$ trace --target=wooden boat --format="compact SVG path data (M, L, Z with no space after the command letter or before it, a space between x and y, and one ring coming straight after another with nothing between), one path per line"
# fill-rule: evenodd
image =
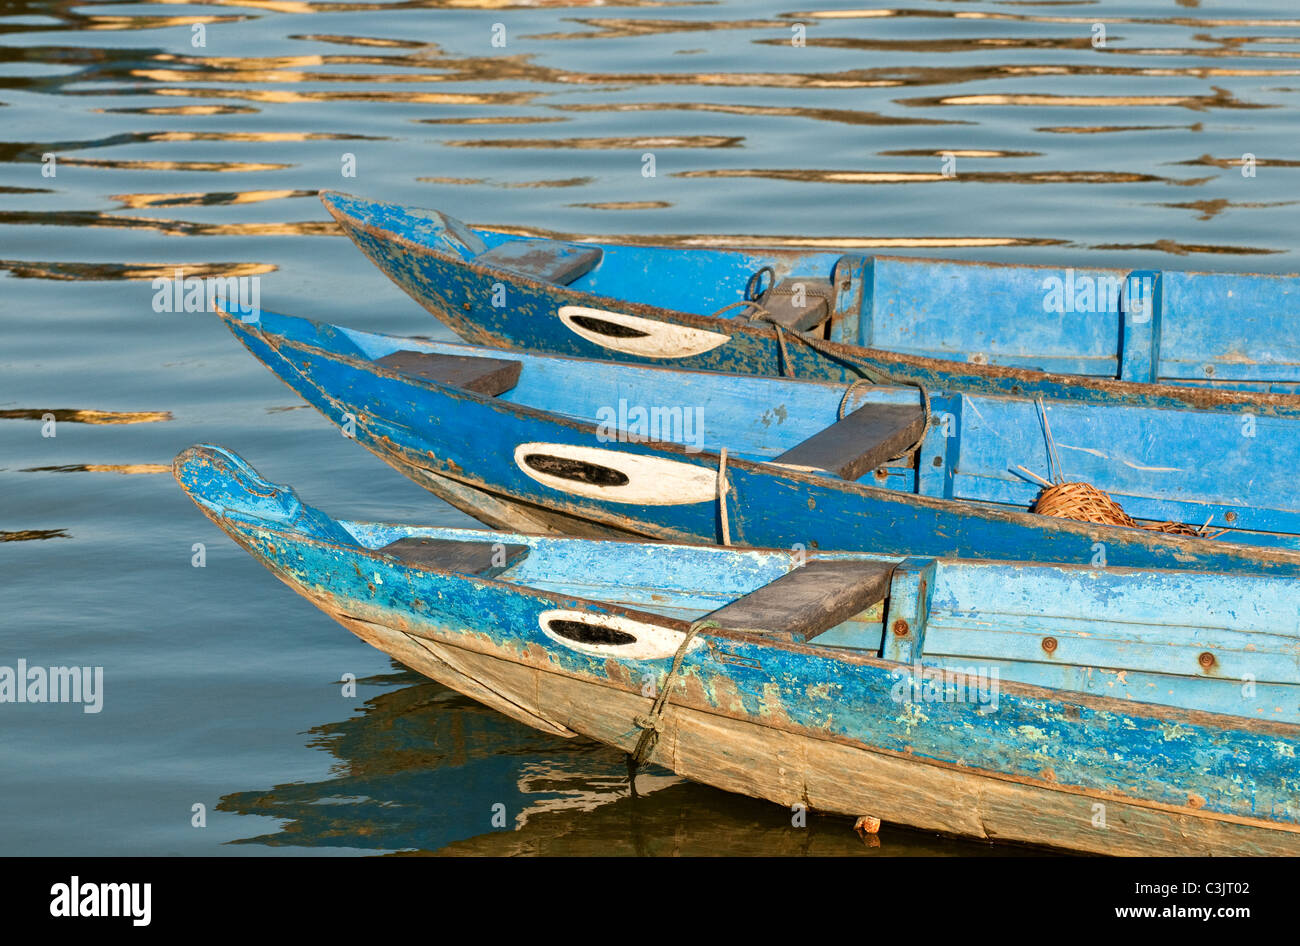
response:
M824 552L806 557L798 552L580 539L340 521L302 503L291 489L265 481L239 458L217 446L183 450L174 463L176 479L206 515L282 580L357 635L410 667L555 737L586 736L629 752L652 730L645 760L722 789L834 814L873 817L933 831L1112 854L1300 854L1300 796L1295 782L1300 690L1300 584L1291 579L1183 570L1134 570Z
M466 225L445 214L325 192L321 201L359 248L399 286L465 339L478 344L628 362L740 373L839 380L861 377L964 391L1147 404L1205 405L1226 389L1250 390L1264 412L1300 402L1300 277L1090 269L1071 269L861 256L837 250L795 251L669 247L563 242Z
M692 372L538 355L366 333L263 311L249 322L227 312L222 316L235 336L279 377L356 440L417 482L490 525L582 535L630 535L661 540L911 554L1154 567L1198 567L1300 574L1300 496L1292 486L1300 447L1300 420L1209 411L1179 411L928 392L929 416L916 389ZM1034 476L1051 481L1064 462L1066 478L1104 489L1136 520L1230 530L1216 538L1058 518L1028 512L1041 490Z

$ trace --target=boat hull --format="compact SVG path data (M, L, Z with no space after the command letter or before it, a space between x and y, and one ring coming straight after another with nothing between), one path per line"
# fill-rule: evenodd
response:
M773 464L733 461L726 469L725 530L722 504L716 501L720 458L708 452L692 453L673 443L600 443L594 426L437 384L420 384L357 359L343 356L227 316L227 324L256 357L324 414L393 467L488 524L597 536L619 534L668 541L732 542L738 545L821 549L1010 560L1103 563L1110 566L1199 568L1300 575L1300 551L1052 518L1011 509L923 496L784 469ZM579 483L560 488L546 475L527 469L520 451L531 445L578 458L599 452L634 478L642 468L653 470L646 483L663 482L657 471L669 468L680 473L681 492L648 502L604 498ZM338 329L274 317L325 335ZM945 438L937 424L928 436L942 445Z
M281 580L362 639L418 671L549 735L588 737L626 752L634 747L659 686L670 687L660 731L649 760L700 782L785 805L840 815L868 815L913 827L982 839L1015 841L1106 854L1300 854L1300 809L1293 786L1300 725L1004 681L969 698L977 670L953 671L938 698L919 695L935 669L857 649L706 626L683 648L690 625L682 619L531 586L526 581L451 572L412 563L374 544L425 531L409 527L341 523L299 502L291 490L268 483L230 453L204 446L178 456L176 476L208 517ZM658 587L670 597L688 595L677 565L731 559L736 570L789 553L745 552L433 530L438 539L524 543L541 557L531 574L550 575L557 569L591 582L593 557L607 564L605 574L650 574L671 565ZM557 611L661 635L673 645L653 652L591 648L546 632ZM1240 592L1267 595L1268 579L1242 578ZM908 594L896 574L889 596L891 610ZM1162 580L1153 574L1117 578L1121 587ZM726 589L728 579L701 573L696 579Z
M795 727L722 712L715 706L696 703L688 689L668 702L661 735L649 761L684 777L727 791L830 815L875 816L886 822L980 840L1024 843L1113 856L1256 856L1300 854L1300 832L1254 819L1215 817L1197 809L1195 790L1188 791L1188 805L1150 805L1112 793L1080 791L1052 784L1050 778L1024 779L999 777L961 765L937 763L910 752L883 752L850 740L826 738ZM290 579L287 583L356 636L415 670L534 728L562 737L583 736L630 753L640 732L630 722L649 711L651 701L637 693L638 678L597 678L558 671L545 653L494 643L479 634L412 622L406 614L391 624L357 618L358 603L310 591ZM718 681L704 681L699 689L715 687Z
M864 377L956 391L1149 406L1255 410L1263 415L1300 416L1300 347L1294 354L1285 301L1300 295L1294 278L1165 274L1165 280L1194 278L1240 280L1208 294L1183 289L1187 306L1199 312L1179 336L1186 355L1175 378L1163 377L1152 365L1163 345L1172 350L1175 342L1149 335L1158 318L1144 317L1122 330L1123 313L1109 314L1120 325L1088 329L1085 314L1060 315L1060 345L1087 334L1114 335L1100 345L1109 355L1095 358L1026 353L1009 357L1007 364L988 363L978 349L990 339L1034 338L1048 315L1027 310L986 327L978 339L962 342L966 315L929 312L917 316L936 338L959 339L943 358L861 344L863 329L856 325L874 266L869 258L811 254L830 272L847 325L832 329L828 339L813 339L742 316L721 318L545 282L462 258L440 240L440 230L412 222L437 215L326 193L324 203L362 252L403 290L463 338L475 344L697 370L842 381ZM734 251L722 271L685 251L661 251L671 257L660 285L666 289L731 281L770 258L781 268L804 266L809 254L773 251L763 255ZM983 301L994 291L957 274L934 278L947 286L933 303L938 306L961 300L997 312ZM1254 306L1251 317L1224 323L1219 314L1228 303ZM1223 358L1207 362L1196 352L1213 350L1217 343L1195 341L1222 333ZM898 344L923 332L920 322L896 327ZM574 312L592 314L603 331L584 329ZM1043 295L1034 277L1025 282L1036 306ZM881 300L907 317L906 302ZM1248 324L1253 334L1240 340L1232 332ZM1148 365L1132 367L1144 352Z

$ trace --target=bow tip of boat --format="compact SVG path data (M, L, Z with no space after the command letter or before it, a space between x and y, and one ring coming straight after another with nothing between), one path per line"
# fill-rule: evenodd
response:
M340 223L355 220L359 213L360 205L368 203L361 198L355 195L333 190L322 190L317 192L317 196L327 211Z

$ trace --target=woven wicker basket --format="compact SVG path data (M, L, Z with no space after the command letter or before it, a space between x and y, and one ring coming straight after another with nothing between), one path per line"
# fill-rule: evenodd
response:
M1067 482L1043 488L1031 511L1044 515L1102 524L1133 527L1137 525L1107 493L1083 482Z
M1032 507L1032 511L1044 515L1108 525L1136 527L1168 534L1191 535L1203 535L1203 530L1182 522L1172 522L1141 524L1132 519L1107 493L1089 484L1081 482L1067 482L1043 488Z

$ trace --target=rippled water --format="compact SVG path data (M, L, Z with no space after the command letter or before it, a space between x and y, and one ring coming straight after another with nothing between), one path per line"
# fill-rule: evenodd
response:
M450 337L341 238L313 195L324 187L445 209L462 219L557 234L605 234L656 241L833 243L874 251L1048 263L1283 272L1299 270L1296 203L1300 200L1300 12L1293 3L935 0L891 8L775 2L598 4L470 0L87 3L5 0L0 18L0 664L103 666L104 711L90 715L71 705L0 705L0 853L669 853L962 854L1001 850L888 829L868 848L837 818L795 829L782 809L660 775L636 803L624 796L622 758L601 746L550 739L395 666L286 590L198 514L166 475L171 456L193 441L223 442L333 514L448 524L469 522L347 441L250 358L209 315L156 313L150 280L159 275L260 275L263 307L375 330ZM207 545L206 568L191 567L194 542ZM492 828L498 802L517 831ZM193 805L206 806L207 828L191 826ZM357 676L358 695L343 697L340 679ZM50 411L57 437L41 436Z

